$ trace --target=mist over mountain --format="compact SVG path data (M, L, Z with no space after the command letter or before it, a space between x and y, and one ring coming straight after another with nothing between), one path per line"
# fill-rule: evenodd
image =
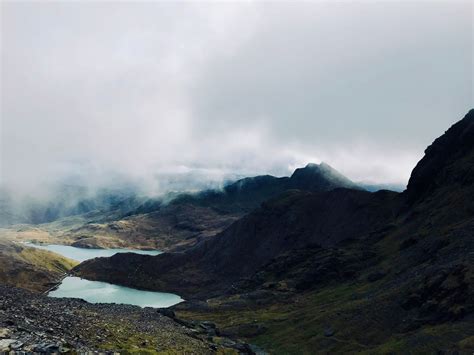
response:
M474 354L474 109L465 114L474 102L473 31L474 2L470 1L149 1L5 1L0 4L0 354L100 353L286 355L315 354Z
M325 3L300 3L297 7L287 3L195 4L181 5L163 2L117 4L112 11L106 5L91 3L28 3L4 2L2 6L2 82L1 183L18 194L35 196L52 184L77 175L90 187L114 188L114 176L156 189L155 175L185 169L249 176L267 174L283 176L308 163L326 161L354 181L406 184L412 167L431 138L463 113L472 101L471 25L470 4L463 2L430 4L407 3L330 5ZM418 43L428 43L423 49Z
M123 214L127 213L148 200L152 199L167 202L177 194L187 192L195 192L208 189L220 189L229 181L236 180L238 176L217 171L209 171L181 169L181 171L155 174L151 179L130 181L125 178L116 176L99 184L92 184L87 179L70 178L51 184L37 186L43 190L26 193L10 186L3 186L0 191L0 225L6 225L18 223L47 223L63 217L87 213L95 211L104 213L112 211Z
M381 190L388 190L392 191L401 192L405 190L406 189L406 185L402 184L381 184L366 182L358 182L357 184L362 188L366 190L371 192L375 192Z
M189 171L178 174L161 174L157 177L154 194L146 187L141 187L136 184L122 182L113 188L92 188L82 185L56 185L40 197L26 196L19 199L10 191L4 188L0 206L0 226L25 223L36 224L51 222L65 217L88 214L97 215L96 220L104 220L156 211L169 204L173 205L187 203L216 208L224 211L240 213L248 212L257 207L264 201L289 189L316 191L329 190L338 187L351 187L358 188L356 184L325 163L309 164L304 168L296 169L290 177L276 177L267 175L231 180L231 175L224 176L218 175L211 176L199 171Z

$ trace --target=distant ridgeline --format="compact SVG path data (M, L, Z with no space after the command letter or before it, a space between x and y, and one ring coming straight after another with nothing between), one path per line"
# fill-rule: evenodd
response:
M159 210L170 203L176 205L188 203L200 206L213 207L222 212L247 212L259 206L260 203L289 189L296 189L312 191L324 191L339 187L358 188L358 186L325 163L318 164L308 164L305 168L297 169L291 177L276 177L268 175L245 178L228 184L221 190L210 189L195 193L181 193L177 192L169 193L159 198L148 198L139 194L134 189L102 189L90 195L85 187L70 185L64 185L46 202L41 202L37 200L24 200L21 204L15 203L7 191L2 191L0 202L0 225L6 226L10 224L23 223L37 224L51 222L64 217L91 213L95 213L98 220L109 220L133 215L153 212Z
M318 164L309 164L303 168L296 169L294 173L289 177L277 177L266 175L245 178L227 185L221 190L209 190L194 194L184 194L174 199L171 203L173 204L190 203L202 206L206 206L215 208L224 212L248 212L260 206L262 202L283 193L288 190L303 190L316 192L319 191L327 191L337 188L360 188L356 184L325 163Z

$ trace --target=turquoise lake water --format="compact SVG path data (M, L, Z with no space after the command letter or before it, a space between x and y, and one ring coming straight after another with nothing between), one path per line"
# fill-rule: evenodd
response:
M91 303L111 303L136 305L142 307L153 307L160 308L169 307L183 301L180 296L171 293L144 291L103 282L86 280L78 277L67 276L62 282L56 290L49 292L48 296L60 298L79 298ZM80 262L97 257L109 257L118 253L134 253L148 255L157 255L163 252L156 250L150 251L127 249L87 249L61 245L42 245L30 243L24 243L28 246L51 251Z
M86 260L98 257L109 257L114 255L118 253L133 253L147 255L157 255L163 252L156 250L145 250L123 249L92 249L80 248L64 245L57 245L55 244L45 245L29 243L25 243L25 245L37 248L51 251L57 253L66 257L77 261L82 262Z
M175 294L168 293L144 291L103 282L85 280L78 277L66 277L62 282L58 289L50 292L47 296L62 298L80 298L92 303L111 303L136 305L142 307L156 307L158 308L169 307L183 301L181 297Z

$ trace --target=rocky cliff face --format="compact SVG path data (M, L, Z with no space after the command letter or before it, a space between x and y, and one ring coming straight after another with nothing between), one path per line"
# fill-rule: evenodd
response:
M434 141L425 151L425 155L416 166L413 171L409 181L406 193L408 201L412 203L427 196L432 193L437 189L452 185L465 186L471 186L474 182L474 168L472 162L474 158L473 154L474 146L474 110L471 110L463 119L455 124L443 135Z
M426 149L425 154L413 171L407 189L403 194L404 206L400 213L403 218L403 222L399 233L401 237L409 235L419 235L423 236L436 231L446 231L451 226L462 223L474 217L474 110L471 110L462 120L455 124L443 135L437 139Z

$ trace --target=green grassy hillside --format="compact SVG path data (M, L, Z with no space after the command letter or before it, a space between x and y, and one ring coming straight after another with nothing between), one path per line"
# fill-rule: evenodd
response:
M23 288L33 291L42 292L48 289L65 273L77 264L75 261L63 257L55 253L30 247L26 247L20 244L4 241L0 241L0 283L7 285Z

